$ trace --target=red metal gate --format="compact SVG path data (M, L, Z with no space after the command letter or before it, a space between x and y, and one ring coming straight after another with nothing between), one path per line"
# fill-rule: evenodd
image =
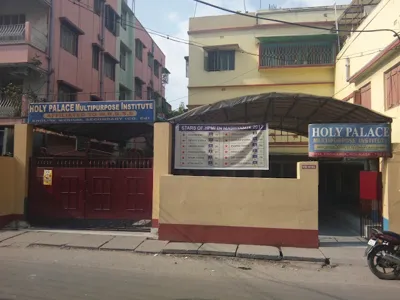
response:
M30 219L59 219L136 220L151 219L152 209L152 196L153 178L152 159L116 159L108 158L104 159L66 158L32 158L28 203L28 215ZM43 185L43 175L45 170L52 170L52 185Z

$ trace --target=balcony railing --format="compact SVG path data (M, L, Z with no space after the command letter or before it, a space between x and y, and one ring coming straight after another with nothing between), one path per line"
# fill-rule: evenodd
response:
M0 25L0 44L5 44L20 43L25 41L26 39L25 32L26 32L25 28L25 24L19 24L17 25Z
M18 44L23 43L27 43L32 45L44 52L46 51L47 47L47 35L40 30L34 27L30 22L27 22L23 24L7 25L0 25L0 45Z
M9 97L4 95L0 95L0 119L3 118L12 118L27 117L28 113L28 109L29 105L32 101L25 96Z
M278 44L264 43L260 44L260 59L259 63L261 68L274 68L287 67L310 66L329 65L333 65L335 61L335 46L333 43L325 42L309 42L307 43L282 43Z

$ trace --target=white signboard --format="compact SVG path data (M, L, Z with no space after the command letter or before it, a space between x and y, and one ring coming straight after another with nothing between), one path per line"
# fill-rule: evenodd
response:
M268 136L268 124L256 125L186 125L178 124L175 129L175 169L209 169L254 170L269 170Z

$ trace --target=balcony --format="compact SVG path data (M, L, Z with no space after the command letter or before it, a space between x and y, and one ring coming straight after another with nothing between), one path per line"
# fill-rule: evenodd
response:
M29 105L33 100L28 98L26 95L19 95L21 94L13 95L8 95L0 94L0 124L5 125L6 119L13 118L26 118L28 114L28 109Z
M322 35L318 36L289 37L292 39L286 40L286 37L280 37L261 39L259 54L259 69L286 68L315 67L334 66L336 53L336 44L331 35Z
M47 72L48 63L46 55L47 47L48 43L47 36L31 26L30 22L26 22L25 24L9 25L0 25L0 67L7 66L25 66L31 69L43 72Z

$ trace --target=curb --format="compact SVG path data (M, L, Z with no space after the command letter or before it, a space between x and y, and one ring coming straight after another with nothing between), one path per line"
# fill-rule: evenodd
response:
M142 254L153 255L161 255L165 256L169 255L188 256L209 257L230 258L235 258L257 260L263 261L280 262L299 262L322 263L329 266L331 262L329 258L297 257L284 257L281 252L281 256L273 257L275 256L244 254L246 255L241 254L227 255L223 253L220 254L216 252L212 254L204 253L199 253L199 251L195 251L191 250L187 251L183 250L175 250L177 251L169 250L165 251L163 250L158 252L152 251L138 251L130 249L107 249L84 247L69 246L65 245L61 246L52 245L36 243L32 243L27 247L42 247L57 248L67 250L98 250L112 252L121 252Z

